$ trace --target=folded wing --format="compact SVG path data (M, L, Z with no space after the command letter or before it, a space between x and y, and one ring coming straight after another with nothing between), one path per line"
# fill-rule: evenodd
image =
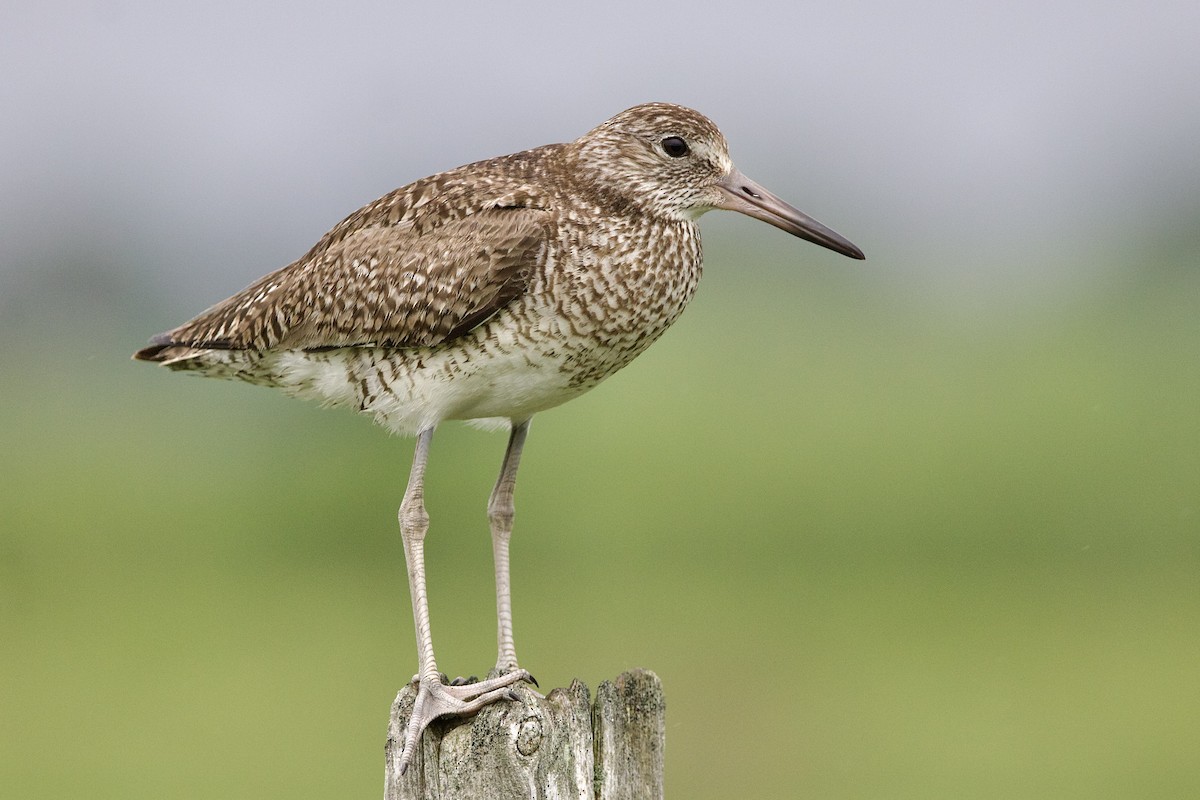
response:
M494 205L462 217L429 224L353 224L353 217L337 227L303 258L267 276L177 328L153 338L153 344L135 354L137 359L170 363L210 350L324 349L355 346L413 347L439 345L480 325L523 294L545 254L551 232L547 211L531 206Z

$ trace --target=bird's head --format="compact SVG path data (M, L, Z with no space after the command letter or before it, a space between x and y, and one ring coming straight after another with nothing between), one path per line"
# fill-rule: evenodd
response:
M692 220L712 209L730 209L769 223L796 236L856 259L865 258L858 248L843 237L792 206L740 172L732 162L724 136L710 119L686 107L665 103L649 103L629 108L593 129L571 145L579 167L609 195L617 197L656 216Z

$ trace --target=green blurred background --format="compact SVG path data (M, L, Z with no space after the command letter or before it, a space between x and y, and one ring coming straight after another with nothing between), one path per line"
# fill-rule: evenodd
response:
M1083 122L1106 142L1083 157L1031 122L1032 161L1000 147L993 163L925 160L919 187L904 136L940 126L885 129L842 118L832 95L795 90L820 123L798 123L827 149L785 148L790 130L739 112L775 101L730 98L731 83L703 92L685 75L646 88L634 70L614 85L584 84L563 110L541 110L452 147L396 157L410 132L384 134L393 113L427 137L464 135L438 113L495 89L479 85L428 109L398 88L384 116L368 114L353 153L330 131L289 142L286 158L255 139L227 98L257 109L253 121L286 140L300 112L267 107L285 85L311 103L304 77L235 57L242 84L181 77L186 114L154 80L116 86L115 123L89 114L105 75L154 72L174 46L201 76L252 47L253 33L208 39L142 11L96 6L71 16L16 17L8 35L27 52L58 35L102 59L44 94L28 72L5 80L29 114L2 131L27 157L6 156L0 310L0 797L376 797L381 790L388 704L417 666L396 512L412 447L349 415L326 412L252 387L186 378L127 360L145 340L301 252L341 215L397 184L468 159L575 135L630 103L662 95L701 107L724 125L742 169L863 246L870 260L853 264L744 218L706 217L707 274L696 302L656 347L595 392L535 420L518 487L514 563L517 651L545 687L599 682L637 665L659 673L668 697L667 788L669 797L1105 798L1200 797L1200 269L1195 110L1170 102L1183 52L1168 48L1189 18L1163 17L1138 54L1161 53L1162 80L1129 85L1123 98L1148 97L1142 124L1123 129L1128 105L1083 97ZM494 612L485 506L505 438L450 424L437 433L428 480L430 593L439 664L450 674L484 673L494 658ZM894 64L867 60L836 81L879 115L892 95L877 86ZM803 41L811 49L858 24L853 16L820 18ZM1021 177L1070 150L1075 164L1020 191ZM747 12L718 33L767 36L775 26ZM1126 62L1088 37L1097 54L1095 85ZM305 6L273 41L328 22ZM226 139L190 130L192 114L231 129ZM347 56L360 19L327 32ZM781 75L805 66L792 51L776 51ZM970 46L991 41L985 14ZM328 189L323 170L345 172L352 176ZM197 152L186 176L173 155ZM303 191L279 176L300 169ZM857 154L834 142L845 129ZM1045 36L1046 64L1061 57ZM979 103L997 102L984 80Z

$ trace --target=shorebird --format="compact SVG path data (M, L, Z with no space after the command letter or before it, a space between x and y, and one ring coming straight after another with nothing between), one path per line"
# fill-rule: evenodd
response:
M300 258L164 334L133 356L174 370L274 387L290 395L365 413L393 432L416 436L414 460L399 512L418 645L419 688L400 761L404 771L427 724L443 715L466 715L509 696L515 683L533 680L518 664L513 638L509 564L516 473L532 416L582 394L633 360L675 321L694 294L703 266L697 218L713 208L738 211L853 259L865 257L856 246L743 175L732 163L724 136L708 118L686 107L651 102L622 111L578 139L466 165L401 187L346 217ZM424 506L424 476L434 430L447 419L511 429L507 448L487 510L494 552L499 655L491 677L473 684L445 683L435 661L429 619L423 545L430 521Z

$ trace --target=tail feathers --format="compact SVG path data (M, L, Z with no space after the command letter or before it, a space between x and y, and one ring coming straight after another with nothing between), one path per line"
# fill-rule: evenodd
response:
M165 352L179 345L171 339L170 333L161 333L152 337L150 346L141 349L133 354L132 359L153 362L165 362L170 356Z
M152 337L150 345L134 353L132 359L158 363L168 366L178 362L190 359L212 348L203 346L198 346L173 340L167 332Z
M135 352L132 359L160 363L167 365L213 351L230 351L242 349L226 338L195 340L177 340L173 335L179 329L158 334L151 338L149 346Z

